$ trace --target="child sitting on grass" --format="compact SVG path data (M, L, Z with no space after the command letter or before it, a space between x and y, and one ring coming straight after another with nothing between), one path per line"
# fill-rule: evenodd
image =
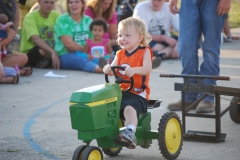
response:
M88 57L88 59L93 61L98 64L99 63L99 59L100 57L104 58L107 62L108 64L111 63L113 55L112 54L112 50L111 41L108 39L104 39L103 36L107 31L107 24L104 20L100 19L96 19L94 20L93 20L90 26L90 30L93 35L93 38L91 39L87 39L84 47L84 51L87 53Z

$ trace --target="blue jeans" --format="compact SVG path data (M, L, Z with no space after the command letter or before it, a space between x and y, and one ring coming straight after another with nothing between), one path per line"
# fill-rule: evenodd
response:
M201 75L207 75L214 76L212 75L218 76L220 71L219 66L220 49L221 41L221 33L223 28L224 22L226 15L220 16L217 15L217 7L220 0L182 0L181 5L179 17L180 17L180 25L178 45L179 57L181 61L182 67L182 74ZM201 34L205 37L202 45L203 55L203 61L199 67L198 51ZM194 102L202 94L187 92L185 97L185 101L190 102ZM211 84L216 85L216 80L210 79L205 79L203 84ZM208 96L203 100L205 101L214 102L214 96ZM191 78L190 81L192 83L196 83L196 79Z
M78 70L82 70L88 72L95 72L95 68L97 67L97 64L93 62L88 60L88 59L81 57L80 57L74 53L67 53L60 56L60 61L61 65L60 67L61 69Z
M75 54L86 59L88 59L88 57L87 53L82 52L78 51L76 51ZM110 61L110 56L109 55L106 55L102 57L107 61L107 62L109 65L112 60L112 58ZM92 61L97 64L98 64L99 60L99 58L93 58Z

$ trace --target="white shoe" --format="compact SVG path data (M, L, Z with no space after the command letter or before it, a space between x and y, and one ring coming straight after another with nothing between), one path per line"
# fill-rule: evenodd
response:
M18 34L16 34L14 38L14 40L20 40L20 35Z
M224 40L226 42L232 42L232 37L231 36L227 36Z

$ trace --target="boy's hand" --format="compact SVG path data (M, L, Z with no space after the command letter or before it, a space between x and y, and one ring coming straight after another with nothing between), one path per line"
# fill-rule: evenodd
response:
M131 77L135 74L134 69L128 66L128 67L125 68L125 75L128 75L126 76Z
M111 68L110 64L108 64L103 67L103 71L105 74L109 74L111 72Z

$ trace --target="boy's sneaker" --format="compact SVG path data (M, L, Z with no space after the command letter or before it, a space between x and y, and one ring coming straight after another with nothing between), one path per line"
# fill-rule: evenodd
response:
M124 130L123 130L115 140L116 143L121 146L124 146L130 149L135 149L136 147L136 139L135 134L132 130L126 129Z

